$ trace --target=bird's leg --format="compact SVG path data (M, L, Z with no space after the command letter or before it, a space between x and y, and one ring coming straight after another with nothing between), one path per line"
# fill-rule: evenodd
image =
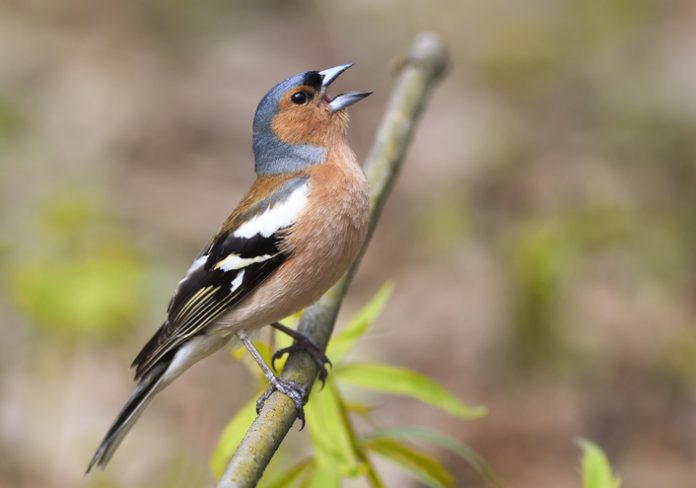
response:
M275 370L275 361L285 354L301 350L306 352L310 355L317 365L319 369L318 377L321 382L323 388L328 372L325 365L333 366L330 360L326 355L309 337L286 326L278 322L269 324L274 328L286 334L294 339L293 345L279 350L274 353L272 357L272 365Z
M247 335L245 331L238 331L237 336L257 363L268 380L270 384L269 388L264 393L257 401L256 408L258 414L266 401L273 392L277 390L290 398L294 403L297 410L297 417L302 421L302 427L304 427L304 412L303 407L307 398L307 390L302 386L292 381L279 379L264 361L260 354Z

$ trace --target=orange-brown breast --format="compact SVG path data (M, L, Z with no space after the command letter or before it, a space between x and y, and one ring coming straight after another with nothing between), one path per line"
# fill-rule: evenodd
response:
M281 246L292 253L292 257L287 261L242 303L236 307L217 324L219 330L233 331L239 328L255 328L283 318L310 305L341 277L357 254L365 238L367 228L369 205L367 182L349 147L344 142L328 153L326 163L310 166L304 172L310 176L308 207L304 210Z
M294 281L305 281L317 284L312 287L318 290L310 292L315 299L341 276L355 257L363 242L366 234L369 207L368 192L366 179L353 154L347 144L340 144L328 153L326 163L308 167L306 173L310 175L310 191L307 209L302 213L283 245L293 252L293 264L278 270L278 274L284 274ZM293 277L292 274L302 274L304 278ZM297 272L296 267L302 270Z

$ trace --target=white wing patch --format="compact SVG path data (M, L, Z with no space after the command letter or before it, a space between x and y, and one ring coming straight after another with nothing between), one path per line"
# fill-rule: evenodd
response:
M236 237L248 239L258 234L266 238L270 236L280 229L289 226L295 222L307 203L308 187L306 183L293 191L288 198L267 209L262 213L254 217L237 228L233 235Z
M243 258L236 254L231 254L226 257L215 265L214 269L221 269L226 272L243 268L252 264L262 262L279 255L277 254L266 254L249 258Z
M208 258L208 254L201 256L195 260L187 271L186 275L188 275L200 268L200 267L204 265Z
M180 285L188 279L192 273L196 271L204 265L208 258L208 254L201 256L194 261L191 265L187 271L185 275L179 282L175 291L175 295L178 291Z
M231 283L230 292L234 292L241 286L245 272L245 270L240 271Z

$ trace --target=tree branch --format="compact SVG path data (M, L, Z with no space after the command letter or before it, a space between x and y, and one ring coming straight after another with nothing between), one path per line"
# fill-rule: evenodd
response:
M428 95L435 83L443 74L447 65L447 56L441 43L434 35L425 33L417 37L407 58L402 61L393 91L377 133L374 143L364 165L364 170L370 185L370 220L368 236L360 254L346 274L314 305L306 310L297 330L312 339L316 345L325 350L333 329L340 305L355 271L361 260L387 197L397 177L417 120L424 106ZM275 391L267 400L231 459L217 488L231 488L252 487L256 485L273 455L295 421L297 411L291 399ZM290 354L281 376L284 380L291 380L311 389L318 372L317 366L307 353L299 352Z

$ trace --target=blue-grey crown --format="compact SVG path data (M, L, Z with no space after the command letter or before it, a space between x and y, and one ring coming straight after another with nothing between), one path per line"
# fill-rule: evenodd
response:
M320 87L322 82L322 78L318 71L308 71L293 76L274 86L261 100L256 110L253 125L253 149L255 160L255 170L257 174L273 174L299 171L308 165L324 162L325 150L319 147L305 144L290 144L280 141L272 129L272 122L279 109L279 103L284 94L293 88L304 85Z

